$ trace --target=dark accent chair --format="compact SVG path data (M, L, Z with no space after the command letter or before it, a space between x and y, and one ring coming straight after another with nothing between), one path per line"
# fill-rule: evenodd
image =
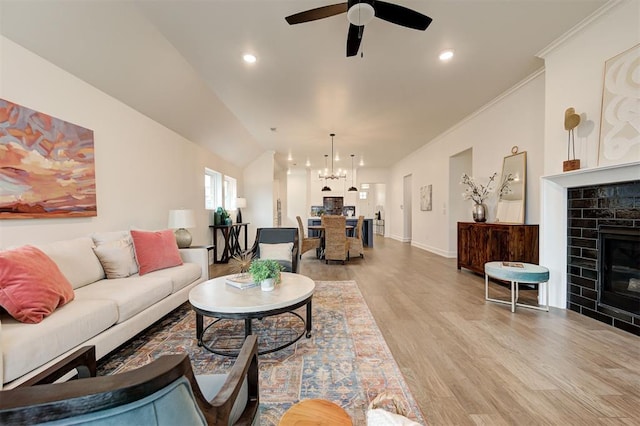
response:
M299 237L297 228L258 228L254 244L251 250L254 258L261 258L259 244L276 244L293 242L291 257L291 260L277 260L285 268L285 272L290 272L299 273L299 264L298 260L299 256Z
M258 381L257 336L251 334L246 340L229 374L194 376L187 354L162 356L147 365L131 371L107 376L84 378L61 383L46 384L0 391L0 424L29 425L55 421L63 423L102 425L175 425L179 424L200 425L250 425L256 418L259 402Z

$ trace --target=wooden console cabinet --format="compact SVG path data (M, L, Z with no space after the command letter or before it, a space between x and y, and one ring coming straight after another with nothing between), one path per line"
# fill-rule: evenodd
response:
M524 225L492 223L458 222L457 235L457 269L465 268L481 274L484 274L484 263L492 261L517 261L535 264L539 263L539 230L538 225Z

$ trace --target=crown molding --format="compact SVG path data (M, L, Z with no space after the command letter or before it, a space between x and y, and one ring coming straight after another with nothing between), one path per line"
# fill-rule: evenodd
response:
M535 56L543 59L550 53L563 44L568 40L605 14L607 14L610 10L623 3L623 0L610 0L605 4L577 24L558 38L552 42L536 54Z

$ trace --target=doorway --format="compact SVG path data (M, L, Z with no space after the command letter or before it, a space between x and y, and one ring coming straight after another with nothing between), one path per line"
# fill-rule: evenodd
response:
M412 232L412 175L406 175L403 179L403 203L401 207L403 210L403 221L404 225L403 236L403 242L411 242Z
M460 184L461 176L465 173L473 175L472 164L473 148L468 149L450 157L449 164L449 252L453 255L457 255L457 223L460 221L469 221L470 209L470 205L461 195L463 189Z

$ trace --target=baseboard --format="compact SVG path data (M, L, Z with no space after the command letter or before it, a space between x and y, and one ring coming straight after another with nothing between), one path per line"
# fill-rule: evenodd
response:
M451 252L439 249L440 248L433 247L412 241L411 244L414 247L433 253L446 258L456 258L457 256L457 252Z
M389 237L395 240L399 241L403 243L409 242L412 240L409 238L407 238L396 235L390 234Z

